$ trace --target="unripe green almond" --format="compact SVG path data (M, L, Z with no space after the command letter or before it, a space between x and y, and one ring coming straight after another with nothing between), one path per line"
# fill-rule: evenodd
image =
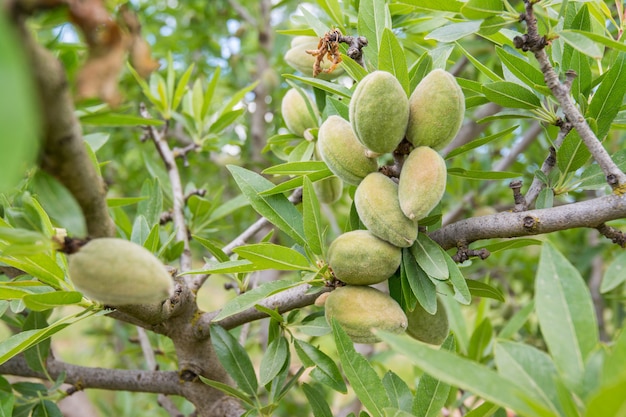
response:
M374 71L363 78L358 84L352 96L349 107L349 116L354 132L361 143L373 152L382 153L392 152L404 138L409 118L409 104L407 96L399 81L391 73L384 71Z
M397 302L388 295L376 289L366 286L348 286L340 287L331 292L325 301L325 315L328 322L334 319L339 323L354 343L376 343L380 341L371 331L371 329L378 329L399 334L405 332L407 325L407 317Z
M416 239L418 232L417 222L410 219L401 211L398 195L398 186L393 180L381 173L375 172L365 177L357 187L354 197L355 206L360 219L370 232L377 237L399 247L410 247Z
M327 204L331 204L337 201L341 197L343 188L343 183L340 178L336 176L332 176L313 183L313 187L319 202Z
M310 128L314 128L318 126L318 122L319 112L316 106L311 99L307 96L306 100L295 88L291 88L284 96L281 105L281 111L286 126L291 132L299 136L304 136L304 131ZM312 115L307 106L307 101L314 113Z
M92 299L101 303L109 305L147 304L160 302L168 297L173 287L172 278L162 263L149 251L142 246L123 239L115 238L99 238L90 241L76 253L69 255L69 275L76 288Z
M328 254L328 262L336 278L349 285L370 285L382 282L391 277L401 264L401 249L376 237L367 230L354 230L341 235L334 240L329 247Z
M284 57L286 63L294 69L309 77L313 77L313 67L316 60L316 57L306 52L308 50L318 50L319 37L297 37L292 40L291 47L286 53ZM343 74L345 72L340 64L330 73L322 72L315 78L326 80L334 79ZM320 68L327 69L331 66L331 62L325 56Z
M449 324L446 309L438 298L437 300L437 310L435 314L431 316L418 302L414 310L406 313L408 320L408 326L406 332L413 338L429 344L440 345L447 338L449 331Z
M349 122L338 116L332 115L325 120L320 127L318 134L318 140L319 152L322 158L332 172L348 184L358 185L363 178L370 173L378 170L378 164L376 159L367 157L367 150L357 139Z
M415 146L427 146L437 149L441 149L451 142L460 129L464 117L465 107L465 99L461 89L453 75L441 69L437 69L432 71L421 80L409 98L410 109L409 114L409 121L406 133L407 139Z
M418 221L426 217L442 198L445 191L447 170L444 159L433 148L423 146L413 149L405 161L399 178L398 191L399 203L403 213L411 219Z

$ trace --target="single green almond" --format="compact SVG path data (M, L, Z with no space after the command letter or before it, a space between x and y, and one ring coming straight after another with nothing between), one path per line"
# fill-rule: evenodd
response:
M313 182L313 187L319 202L327 204L331 204L337 201L341 197L343 188L343 182L339 177L335 176L330 176L332 177L325 178L319 181Z
M437 310L433 316L429 313L418 303L413 311L406 312L408 322L408 326L406 330L407 334L413 338L429 344L440 345L445 340L449 333L449 324L446 309L438 297L437 302Z
M426 217L442 198L445 191L447 171L445 161L436 150L426 146L414 148L404 162L399 178L398 191L398 196L400 207L405 216L413 220L418 221Z
M378 163L376 159L367 157L367 150L357 139L349 122L338 116L332 115L325 120L320 127L318 134L318 145L320 155L331 171L345 182L352 185L358 185L365 176L378 169Z
M173 281L164 264L149 251L142 246L126 240L117 238L99 238L90 241L77 252L69 256L69 275L76 288L88 297L103 304L114 306L132 304L148 304L155 303L165 300L170 294L173 288Z
M331 244L328 251L328 263L336 278L347 284L354 285L373 285L384 281L393 275L400 265L401 259L401 249L389 243L378 238L366 230L354 230L338 236Z
M376 343L381 340L372 333L371 329L377 329L398 334L403 333L407 327L407 317L397 302L387 294L368 286L353 286L349 285L337 288L329 294L325 301L325 316L329 324L334 317L354 343Z
M381 173L375 172L366 176L357 187L354 197L355 206L360 219L370 232L377 237L399 247L410 247L416 239L418 232L417 222L407 217L401 209L398 194L398 186L393 180Z
M306 95L306 100L295 88L291 88L285 95L282 100L281 107L282 116L286 126L293 133L302 137L306 129L318 127L319 112L314 102ZM307 106L307 101L313 112L312 115Z
M460 128L463 121L465 110L465 99L462 91L453 75L441 69L435 69L422 79L409 98L409 119L406 134L407 139L415 146L428 146L438 150L443 148L454 139Z
M300 72L305 76L309 77L313 77L313 67L317 57L305 52L318 49L319 38L315 37L297 37L292 40L292 46L286 53L284 57L286 63L294 69ZM341 64L330 73L322 72L315 77L324 80L331 80L336 78L343 74L344 70ZM321 69L327 69L331 66L331 62L325 57L321 65Z
M406 94L399 81L391 73L384 71L374 71L363 78L358 84L352 96L349 107L349 116L352 127L359 141L371 151L382 154L391 152L395 149L405 136L409 118L409 102Z

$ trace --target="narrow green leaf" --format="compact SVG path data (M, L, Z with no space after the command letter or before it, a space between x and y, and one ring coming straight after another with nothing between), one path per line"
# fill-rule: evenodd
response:
M477 407L467 413L464 417L489 417L493 415L500 408L499 406L489 402L484 402Z
M328 168L324 170L315 172L311 174L304 175L293 178L277 185L272 188L262 192L259 194L263 197L281 194L285 192L290 191L302 186L304 176L306 176L313 182L314 182L330 177L334 175Z
M187 271L179 275L217 274L236 273L246 273L264 270L263 266L244 259L233 260L222 262L214 262L209 260L205 266L201 269Z
M321 256L324 252L324 244L322 228L322 221L320 209L320 205L318 200L312 183L308 177L304 177L303 180L303 195L302 199L304 232L308 246L314 254Z
M589 291L586 284L579 273L565 257L548 242L544 242L535 282L535 295L537 315L542 334L564 383L572 390L580 393L585 362L590 352L594 349L598 342L598 330L595 312Z
M469 143L454 149L446 155L445 159L449 159L453 157L464 153L488 143L498 139L506 137L513 133L520 126L515 125L494 134L473 140Z
M217 381L211 380L200 375L199 377L203 383L217 389L230 396L238 399L247 404L251 406L255 405L254 403L246 393L231 386Z
M385 1L377 0L363 0L359 2L358 14L357 29L360 36L365 36L368 40L368 47L363 49L366 58L371 64L373 68L378 68L378 56L380 52L383 33L385 28L392 29L390 13L387 5Z
M339 84L326 81L315 78L298 76L291 74L283 74L282 76L287 79L296 80L328 92L332 94L335 94L346 98L350 98L352 94L351 90Z
M498 338L503 340L512 338L522 327L526 322L531 314L534 310L535 305L534 300L532 300L526 304L507 321L505 325L500 331L498 335Z
M474 330L471 336L468 351L468 358L473 360L476 362L480 362L491 353L490 351L493 338L493 328L489 319L485 317Z
M445 252L444 253L445 259L449 273L450 282L454 289L454 298L460 303L465 305L469 305L472 299L470 291L466 281L463 275L456 262Z
M103 126L161 126L165 123L163 120L153 119L148 119L138 116L124 114L110 113L96 113L94 114L87 114L79 117L81 124Z
M147 197L143 200L139 201L137 208L137 214L144 216L150 227L151 227L160 222L160 217L163 212L163 193L158 178L149 178L142 184L141 195Z
M287 340L283 337L277 337L269 344L262 358L259 369L259 382L261 385L265 385L272 381L289 361L289 348Z
M609 416L614 417L626 417L626 402L624 399L624 392L626 392L626 380L623 380L611 386L605 387L589 399L587 403L587 412L584 417L605 417Z
M314 417L334 417L331 410L324 395L318 390L314 387L305 383L301 386L303 391L312 410Z
M410 92L414 91L416 87L423 78L432 70L433 64L433 60L430 54L424 52L409 70L410 86Z
M502 81L502 78L488 67L483 64L466 50L458 43L456 43L456 47L463 53L482 74L486 76L493 81L497 82L498 81Z
M66 286L64 278L64 272L57 263L50 255L41 253L30 256L21 255L18 259L11 256L0 256L0 261L6 264L14 267L38 279L42 282L56 289L61 289Z
M410 287L411 291L421 306L430 314L435 314L437 307L437 298L436 287L435 285L417 262L410 249L408 248L402 248L402 268ZM406 300L408 305L408 300Z
M596 121L597 127L595 130L597 137L602 140L610 132L611 125L618 113L626 93L626 53L620 53L611 67L607 72L602 82L594 94L585 117Z
M550 409L557 415L562 413L556 408L559 403L558 394L555 382L558 376L555 366L550 357L545 353L529 345L513 342L501 341L496 344L495 351L495 359L499 374L525 387L527 394L536 400L540 400L543 406Z
M328 166L322 161L300 161L296 162L290 162L272 166L262 171L263 174L274 175L304 175L326 170Z
M501 47L496 47L496 53L502 62L510 72L529 87L538 91L547 96L551 95L551 92L545 84L543 73L536 67L523 58L508 51Z
M449 277L449 273L446 261L441 247L424 233L419 233L415 242L410 248L411 252L419 265L426 273L430 277L440 280L447 280Z
M251 360L244 348L238 342L229 332L218 325L212 325L210 329L210 338L218 358L228 374L235 382L240 389L248 395L255 398L258 387L258 383Z
M150 233L150 227L144 216L140 215L135 218L130 239L134 243L142 246L145 241Z
M461 9L461 13L468 19L485 19L502 13L503 9L503 5L502 0L468 0Z
M437 11L459 13L464 3L460 1L456 0L448 0L444 1L436 0L399 0L400 3L408 4L420 9L432 11Z
M31 417L64 417L60 410L58 406L53 402L49 400L41 400L33 409Z
M578 32L564 30L559 32L559 38L566 42L570 46L576 50L594 59L598 59L602 58L603 48L601 48L592 40L588 37Z
M410 412L411 410L413 399L413 395L410 389L404 380L403 380L395 373L389 370L384 374L382 381L386 391L392 407L403 411Z
M0 391L0 417L10 417L13 415L13 411L16 397L10 392Z
M398 335L379 331L375 333L384 341L387 342L394 351L403 355L413 363L435 378L443 382L471 392L485 399L501 406L510 408L518 413L528 417L555 417L551 412L526 395L523 388L516 383L501 376L486 366L471 361L444 350L435 350L406 336Z
M362 404L366 407L373 417L380 417L384 416L384 408L390 406L389 399L386 394L384 386L375 371L366 359L355 350L352 342L348 336L338 323L333 318L331 326L343 371Z
M352 78L357 82L364 78L368 73L366 69L364 68L350 57L342 53L341 55L342 59L342 66L348 75ZM348 117L345 118L347 121Z
M622 52L626 52L626 43L616 41L609 37L592 32L581 30L569 29L559 32L559 36L563 33L573 33L581 35L585 37L594 42L600 43L609 48Z
M217 66L210 81L204 94L201 116L203 120L207 116L217 85L219 78L220 78L221 68L220 66Z
M449 384L444 383L428 374L424 374L420 379L417 388L414 402L412 408L413 414L419 417L434 417L439 416L447 400L451 388ZM440 349L452 352L455 352L455 340L453 335L449 335L443 343Z
M268 282L261 285L236 297L225 304L218 315L212 320L215 322L253 307L269 296L288 289L302 284L301 280L295 282L292 280L284 279L275 281Z
M540 191L535 204L535 209L550 208L553 206L554 191L550 188L544 188Z
M437 28L424 37L427 39L445 43L454 42L460 39L465 38L478 32L482 21L464 21L457 23L452 23L448 25Z
M503 302L505 301L502 291L497 288L483 282L474 280L467 280L466 282L472 296L477 297L489 298L497 300Z
M107 198L107 206L110 208L121 207L136 204L148 198L147 196L143 196L139 197L129 197L123 198L125 197L115 198Z
M314 31L316 36L320 38L324 36L329 29L328 25L320 20L317 15L313 13L307 8L301 5L297 8L302 14L306 22Z
M626 361L626 331L622 330L612 346L612 350L607 356L603 364L601 375L603 385L611 385L617 382L626 380L626 369L623 365Z
M46 362L50 352L51 340L48 338L27 349L23 353L24 357L29 367L36 371L47 373ZM34 311L30 311L22 327L22 331L41 329L48 327L48 323L49 311L44 312Z
M306 257L296 250L286 247L270 243L260 243L241 246L232 250L242 258L246 259L260 266L264 269L289 270L303 270L316 271L316 268L311 267L310 263Z
M176 111L188 87L188 83L191 75L193 71L195 64L192 63L183 74L179 80L173 93L172 102L172 111Z
M520 173L501 171L480 171L466 170L462 168L451 168L446 172L451 175L463 178L481 180L500 180L505 179L518 178L522 176Z
M542 241L537 239L523 238L516 239L511 239L491 244L483 246L491 253L512 249L516 249L532 245L538 245L542 244Z
M391 407L387 407L384 409L385 415L385 417L413 417L414 415L406 411Z
M305 367L315 367L310 375L315 380L341 393L347 393L347 388L343 378L334 360L332 359L318 348L310 344L298 339L294 339L294 347L299 358Z
M80 303L82 300L82 295L80 292L72 291L54 291L52 292L34 294L30 294L23 297L22 300L29 309L36 311L42 311L51 309L56 307L70 305Z
M338 27L345 33L345 29L343 25L343 15L341 10L341 6L338 0L318 0L318 3L325 11L333 21L334 25Z
M489 83L484 85L482 90L484 95L491 101L504 107L526 109L535 109L541 107L541 102L538 96L530 90L518 84L507 81L499 81L497 82Z
M302 215L292 203L283 195L260 196L259 193L271 189L274 184L257 174L244 168L232 165L227 166L242 192L248 199L255 210L291 237L302 246L306 245L306 240L303 227Z
M403 88L408 97L410 93L409 88L409 76L405 53L400 43L391 29L385 28L383 31L379 53L378 62L378 66L379 70L387 71L394 75Z
M230 258L224 253L222 249L218 247L216 243L208 239L203 238L199 236L193 235L193 240L199 243L204 247L220 262L227 262Z

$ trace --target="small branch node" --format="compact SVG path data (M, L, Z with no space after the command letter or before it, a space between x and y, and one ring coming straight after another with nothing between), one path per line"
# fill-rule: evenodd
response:
M469 249L466 244L462 243L457 245L457 253L451 257L457 263L462 263L468 260L473 257L477 257L483 260L490 256L490 251L484 248L478 249Z
M626 234L619 230L611 226L609 226L604 223L597 227L597 230L604 236L612 241L613 243L618 245L623 248L626 248Z
M510 182L509 187L513 192L515 206L513 210L514 212L518 212L525 211L527 208L525 199L521 192L521 188L523 183L521 180L515 180Z

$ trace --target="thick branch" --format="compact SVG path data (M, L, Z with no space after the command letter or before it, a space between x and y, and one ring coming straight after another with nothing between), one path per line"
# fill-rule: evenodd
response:
M582 227L596 228L606 222L626 217L626 197L614 194L589 200L551 208L531 210L520 212L504 212L496 214L466 219L446 226L430 234L430 237L445 249L455 248L460 244L468 244L482 239L499 238L508 238L541 234Z
M21 27L22 38L29 57L38 92L43 120L43 148L40 159L41 168L56 178L73 194L81 208L84 215L89 236L93 237L114 236L115 227L109 215L106 200L106 190L104 182L97 172L86 152L80 125L75 115L75 110L66 75L60 62L47 50L36 42L25 27Z
M533 1L525 0L526 8L526 13L523 17L527 24L528 31L527 35L514 38L515 46L524 50L533 52L543 73L546 83L559 103L567 119L574 127L604 173L608 183L613 189L615 193L620 194L626 192L626 174L619 169L587 123L584 117L571 98L570 89L571 77L568 75L568 80L564 85L560 82L557 74L551 64L548 56L544 49L547 43L546 39L538 35L537 22L533 10Z

